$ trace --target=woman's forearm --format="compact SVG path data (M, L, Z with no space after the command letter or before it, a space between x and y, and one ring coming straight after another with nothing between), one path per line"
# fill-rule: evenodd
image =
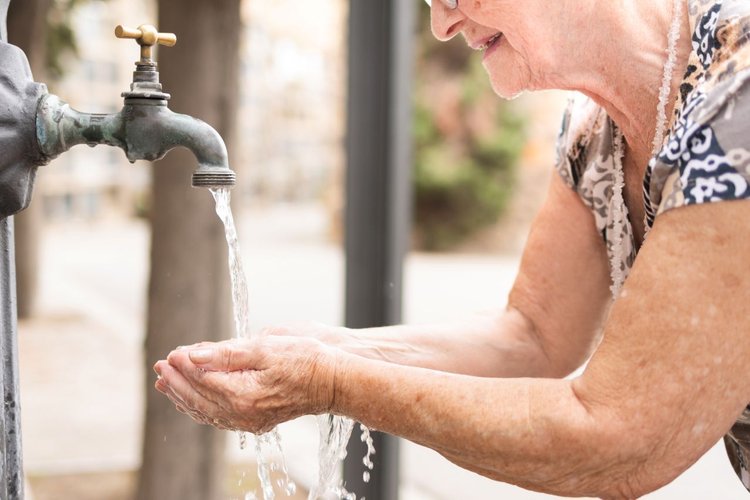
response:
M342 354L336 374L334 412L352 417L373 428L397 435L434 449L459 465L489 477L531 489L557 494L587 494L593 496L610 496L612 491L622 491L632 471L629 451L611 446L616 426L598 421L577 398L570 381L543 379L495 379L471 377L389 364Z
M353 330L347 330L347 334L339 337L336 346L350 353L368 358L403 365L483 377L534 377L559 375L550 372L550 363L533 331L533 325L519 312L512 308L497 314L478 315L462 322L439 325L409 325Z

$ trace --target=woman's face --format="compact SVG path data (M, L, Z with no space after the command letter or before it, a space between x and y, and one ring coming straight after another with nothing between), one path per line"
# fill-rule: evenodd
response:
M439 1L435 0L432 4L432 32L437 39L446 41L461 33L470 47L482 52L483 63L495 92L502 97L511 98L526 90L545 88L545 74L552 69L550 63L554 61L555 42L550 29L558 28L564 20L559 17L561 13L560 4L567 3L562 0L459 0L457 9L451 10Z

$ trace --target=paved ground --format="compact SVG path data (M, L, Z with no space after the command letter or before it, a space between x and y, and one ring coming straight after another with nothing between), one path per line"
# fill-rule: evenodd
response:
M41 496L45 478L75 473L79 481L87 481L85 474L136 470L138 463L142 407L141 353L148 240L145 226L131 220L104 224L76 224L49 228L44 238L40 318L22 324L20 337L23 417L26 472L34 477ZM299 319L313 319L334 324L340 323L343 286L343 262L340 250L324 241L324 216L316 207L277 207L272 210L246 212L240 234L251 290L251 314L254 326ZM469 255L415 255L409 257L406 280L406 317L411 323L451 319L475 311L502 306L516 268L516 257ZM457 468L432 451L407 443L403 448L403 499L525 499L552 498L496 483ZM747 495L734 478L722 450L717 447L681 478L648 499L742 499ZM282 427L285 450L293 475L304 485L315 476L317 433L313 420L304 419ZM233 444L228 450L234 461L252 461ZM127 473L113 481L132 485ZM103 489L101 498L117 498ZM61 490L50 498L63 500Z

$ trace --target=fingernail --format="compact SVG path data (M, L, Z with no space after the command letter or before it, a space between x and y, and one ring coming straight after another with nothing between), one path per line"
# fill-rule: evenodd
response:
M195 363L206 363L210 362L213 357L214 353L212 349L199 349L190 351L189 355L191 360Z
M154 385L155 389L164 394L166 394L166 389L165 384L162 379L158 379Z

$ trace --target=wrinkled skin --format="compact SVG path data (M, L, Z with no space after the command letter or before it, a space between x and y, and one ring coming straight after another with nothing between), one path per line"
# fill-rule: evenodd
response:
M335 350L312 338L297 338L265 334L254 340L233 340L216 343L204 343L175 350L164 360L157 362L154 368L159 376L155 387L172 401L178 410L188 415L198 422L224 429L240 430L258 434L268 431L278 424L302 415L324 413L332 406L336 358Z
M485 476L537 491L566 496L636 498L665 485L687 469L725 434L750 400L750 345L748 341L750 278L747 269L750 200L686 207L659 215L618 300L611 301L608 257L588 206L557 176L553 176L545 203L533 223L507 307L488 316L450 325L399 326L355 331L312 324L274 329L256 340L202 345L175 351L154 367L161 376L156 386L196 420L222 427L259 432L298 415L331 411L431 448L461 466ZM640 200L642 175L650 153L672 4L666 0L558 0L461 0L454 11L433 0L432 30L440 40L462 35L472 47L497 32L503 32L503 44L483 59L496 92L503 96L544 88L578 89L605 108L625 136L625 200ZM683 69L690 46L688 18L684 19L676 66ZM590 358L585 372L575 379L563 378ZM671 96L677 95L681 71L676 71Z

